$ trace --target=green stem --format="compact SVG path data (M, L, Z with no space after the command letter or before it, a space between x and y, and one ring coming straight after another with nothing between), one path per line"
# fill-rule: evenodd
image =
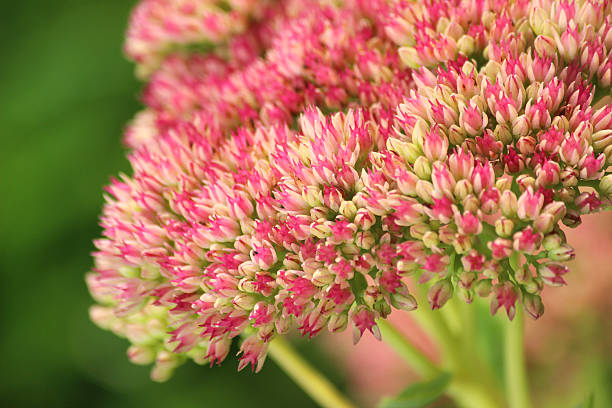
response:
M440 313L442 319L445 323L449 330L455 337L459 337L464 332L464 328L462 327L464 323L461 312L461 303L465 303L458 299L456 295L455 295L438 311L434 313Z
M460 407L469 408L504 408L503 401L482 383L478 383L472 380L465 380L461 377L454 377L449 387L448 394L458 403Z
M515 316L514 321L506 323L506 327L504 345L504 362L506 390L510 408L530 408L531 404L529 398L524 351L523 337L524 333L524 324L522 307L518 307Z
M377 324L381 331L383 341L396 351L398 355L404 359L417 373L425 377L432 377L440 373L439 368L420 350L412 344L390 323L384 319L378 319Z
M268 352L271 357L285 372L290 377L317 403L322 407L329 408L354 408L354 405L335 388L333 384L299 355L292 347L289 343L280 337L276 337L269 344Z
M449 361L453 359L455 354L453 350L456 340L455 336L450 329L447 324L441 313L431 310L427 301L426 286L418 283L414 295L419 305L418 309L413 312L418 323L424 328L426 332L430 334L440 347L445 359Z
M489 380L479 377L482 367L477 367L473 372L466 367L474 367L467 361L456 360L457 366L452 367L453 377L447 393L456 400L461 407L470 408L503 408L502 396L496 392L496 388ZM392 324L387 321L380 319L377 323L382 333L382 340L389 345L418 373L425 377L432 378L443 371L439 368L396 329ZM461 344L457 343L457 350L452 351L455 358L462 359Z

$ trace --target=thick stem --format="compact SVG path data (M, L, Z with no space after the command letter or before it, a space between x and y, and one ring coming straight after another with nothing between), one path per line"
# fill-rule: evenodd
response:
M471 371L468 367L474 367L468 356L462 361L461 343L457 342L457 349L451 352L457 360L456 366L452 367L453 377L447 393L462 407L469 408L503 408L502 395L496 391L496 387L487 379L483 379L480 375L482 370L480 366ZM418 373L426 378L430 378L442 372L434 363L413 345L395 328L387 321L380 319L377 323L382 333L382 340L389 345Z
M523 340L524 332L524 321L522 308L518 307L516 313L514 320L506 323L506 327L504 343L504 362L506 389L507 396L510 408L530 408L531 404L529 398Z
M461 378L455 378L451 383L449 387L448 394L458 403L460 407L467 408L500 408L504 407L503 402L482 383L472 381L465 381Z
M456 340L455 336L450 329L439 311L431 310L427 300L426 289L425 285L417 284L417 288L414 294L420 307L413 312L415 318L418 322L425 330L437 343L441 347L443 354L446 359L452 360L455 354L453 350Z
M332 383L300 356L292 347L289 343L280 337L276 337L269 344L268 352L271 357L285 372L290 377L317 403L322 407L329 408L354 408L354 405L335 388Z
M386 320L380 319L376 322L381 331L383 341L396 351L398 355L404 359L417 373L425 377L432 377L440 373L440 371L436 365L421 351L407 340L393 325Z

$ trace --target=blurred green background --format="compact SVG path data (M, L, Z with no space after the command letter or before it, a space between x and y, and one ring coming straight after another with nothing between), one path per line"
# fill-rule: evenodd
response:
M10 407L187 407L311 407L315 404L269 360L261 374L236 373L236 360L231 356L223 366L210 369L189 363L179 369L170 381L161 385L149 381L148 368L132 365L124 354L128 342L93 326L86 311L92 302L84 282L84 274L91 266L92 239L100 235L97 218L102 204L102 188L112 175L129 169L121 139L124 125L140 107L138 97L142 85L134 79L133 67L121 54L124 31L133 1L118 0L3 1L0 13L0 253L0 407ZM608 319L612 306L609 253L612 246L612 213L580 228L571 239L579 253L569 287L555 291L547 300L547 312L541 320L527 326L532 388L539 406L570 407L595 390L599 408L612 405L612 320ZM314 345L300 341L297 346L336 383L346 388L346 379L340 377L331 357ZM361 376L374 393L387 382L390 370L376 371L368 361L348 374ZM380 349L362 347L359 352L379 358ZM354 394L368 392L364 383L354 382Z
M222 367L210 368L187 364L166 384L151 383L148 376L149 368L132 365L124 354L128 342L96 327L88 320L88 307L92 302L84 282L84 275L91 265L92 239L100 235L97 218L102 204L102 188L113 174L129 170L121 140L124 125L139 108L138 97L141 86L134 78L132 64L126 61L121 51L125 27L133 2L122 0L3 1L0 10L0 153L0 274L0 407L165 407L276 406L309 407L315 405L269 360L264 371L256 376L245 370L237 375L235 358L230 357ZM306 353L320 353L310 345ZM327 358L313 358L323 363Z

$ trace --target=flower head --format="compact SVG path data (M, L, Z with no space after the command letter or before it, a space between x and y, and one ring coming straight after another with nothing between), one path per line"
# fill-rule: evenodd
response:
M578 226L581 215L605 209L611 202L612 111L604 94L610 94L605 50L609 48L610 4L591 8L591 2L527 1L396 2L351 0L343 3L315 1L270 3L270 18L243 29L258 42L249 52L212 53L151 51L162 60L145 93L146 109L127 132L133 174L111 182L101 221L104 237L96 241L95 267L86 282L99 305L92 308L92 320L132 341L129 357L137 363L155 362L154 379L165 380L184 355L210 365L224 360L233 338L244 334L239 367L262 368L269 340L294 328L310 338L325 330L336 332L352 326L355 342L366 332L381 336L375 321L386 318L393 308L412 310L417 306L404 280L415 272L419 283L428 285L429 306L437 310L456 292L469 302L476 295L490 298L492 314L503 308L511 320L520 304L535 318L543 314L542 285L561 286L568 269L563 263L575 256L559 225ZM166 36L159 41L184 41L183 29L195 30L200 38L209 36L208 27L188 26L177 27L178 37ZM185 8L186 2L165 1L175 14L195 13L208 8ZM243 14L256 13L247 1Z

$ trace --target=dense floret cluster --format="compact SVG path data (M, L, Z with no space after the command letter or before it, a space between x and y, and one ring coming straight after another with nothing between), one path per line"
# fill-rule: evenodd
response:
M535 319L544 313L540 293L544 285L563 286L567 260L575 256L559 225L578 226L582 215L610 207L612 190L612 22L610 1L512 1L460 0L413 2L375 0L316 1L144 1L136 8L128 34L127 53L152 72L144 96L145 107L125 133L134 174L111 182L102 218L104 237L96 241L95 268L86 280L98 304L90 312L96 323L130 339L129 357L136 363L156 362L152 378L164 381L183 358L214 364L225 360L233 338L243 335L239 368L261 369L269 340L295 327L310 338L326 328L333 333L352 326L356 342L366 330L380 337L376 322L395 309L413 310L418 306L406 283L409 275L426 287L431 308L441 308L454 293L469 303L475 296L490 297L492 313L503 307L511 320L520 305ZM217 10L242 18L242 25L210 23ZM191 46L207 41L224 42L210 50Z

